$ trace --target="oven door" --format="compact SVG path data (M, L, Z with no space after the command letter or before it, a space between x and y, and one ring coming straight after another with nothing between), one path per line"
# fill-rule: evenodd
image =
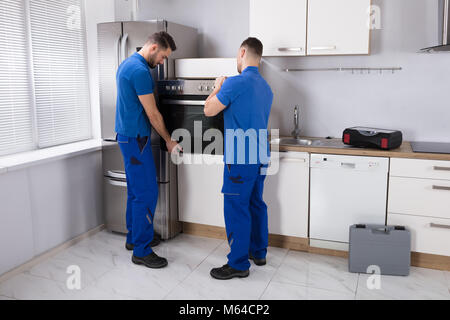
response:
M210 154L223 155L223 142L224 124L222 112L214 117L206 117L204 114L204 107L207 96L173 96L171 97L162 97L160 101L160 108L168 130L171 135L178 129L184 129L189 133L190 139L190 143L183 142L183 134L179 141L183 147L185 153L191 153L200 154L205 153L205 148L213 143L220 144L220 147L214 148L212 152L206 152ZM217 129L221 136L219 141L215 140L219 138L210 131L205 137L205 132L211 129Z

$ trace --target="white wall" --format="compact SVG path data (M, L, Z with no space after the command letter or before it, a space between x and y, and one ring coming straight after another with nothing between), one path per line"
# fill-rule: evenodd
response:
M20 169L10 171L0 174L0 275L63 243L80 235L104 223L102 208L102 155L100 150L69 158L53 161Z
M298 103L302 108L300 118L303 135L341 137L343 129L350 126L360 125L403 130L405 140L442 141L450 142L450 101L447 93L450 82L450 54L427 55L417 53L418 49L438 44L438 0L372 0L373 4L381 7L381 30L373 31L371 39L372 54L368 56L265 58L262 72L274 91L275 97L270 122L272 128L280 128L281 134L289 135L293 128L293 106ZM198 28L200 35L200 57L233 57L240 43L248 36L248 0L140 0L138 19L162 18ZM336 67L363 67L394 66L403 67L403 71L393 74L358 74L330 72L311 72L285 73L280 70L287 68ZM278 1L273 5L282 5Z
M97 23L110 22L115 20L115 5L114 0L84 0L87 41L89 76L90 86L91 108L91 115L93 126L92 130L94 138L101 138L101 128L99 96L98 66L97 59L98 59L97 52Z

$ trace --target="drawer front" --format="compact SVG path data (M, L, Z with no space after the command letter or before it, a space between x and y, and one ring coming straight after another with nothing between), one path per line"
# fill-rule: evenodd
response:
M410 177L436 179L450 180L450 161L425 160L409 159L392 158L390 164L390 176Z
M450 219L442 219L426 217L412 216L388 213L388 225L400 225L405 226L411 231L411 251L432 254L450 256Z
M450 219L450 181L442 180L420 179L396 177L391 177L389 185L388 208L388 212L443 218Z

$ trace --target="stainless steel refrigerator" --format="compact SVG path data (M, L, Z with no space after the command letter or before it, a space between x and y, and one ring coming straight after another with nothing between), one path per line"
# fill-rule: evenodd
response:
M115 141L115 117L117 90L116 85L116 74L119 64L144 45L150 35L159 31L166 31L173 37L177 45L177 49L164 64L151 70L155 82L154 88L158 87L156 82L173 78L175 65L174 60L178 58L194 58L198 56L198 35L196 29L162 20L153 20L149 21L138 21L101 23L97 25L98 37L99 73L102 139L106 141L103 151L104 191L104 213L107 229L114 232L126 233L126 219L127 189L126 178L122 156L118 145ZM159 135L152 129L151 144L158 177L159 195L154 224L155 230L164 239L172 238L181 231L181 225L178 220L177 177L176 167L170 160L170 155L161 148Z

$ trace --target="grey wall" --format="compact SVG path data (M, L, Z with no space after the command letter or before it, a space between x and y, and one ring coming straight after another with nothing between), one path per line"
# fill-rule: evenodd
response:
M51 249L88 231L104 223L102 197L102 151L94 151L85 154L15 169L0 174L0 275L26 262Z
M295 104L302 106L301 122L304 136L331 136L340 137L344 128L356 125L371 126L403 130L406 140L441 141L450 141L450 101L448 97L450 82L450 53L429 55L416 53L419 48L438 44L438 0L373 0L381 9L381 29L372 31L370 56L264 58L262 72L274 91L275 97L271 118L271 128L280 128L281 134L289 134L292 129L292 111ZM202 57L233 57L241 41L248 36L248 0L139 0L138 19L162 18L198 28L200 35L199 51ZM399 66L405 70L393 74L389 73L353 74L349 72L306 72L286 73L280 69L300 67L339 67L360 67Z

